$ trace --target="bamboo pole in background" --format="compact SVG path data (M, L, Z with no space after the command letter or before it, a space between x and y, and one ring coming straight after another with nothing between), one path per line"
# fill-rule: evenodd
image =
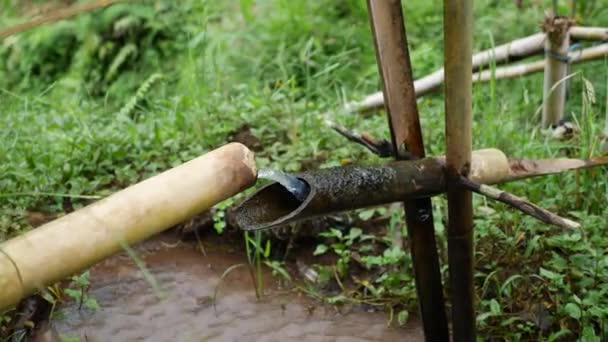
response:
M18 303L20 299L34 292L83 270L120 251L125 244L130 245L148 238L197 214L249 187L255 183L257 175L253 153L242 144L231 143L181 165L127 188L104 199L10 240L0 243L0 312Z
M564 115L564 111L566 92L566 83L563 81L567 75L568 65L569 33L570 19L566 17L556 16L552 13L548 13L543 23L543 29L547 35L547 39L545 43L545 60L543 98L542 127L545 128L557 125Z
M472 193L462 188L459 184L460 176L469 177L471 165L472 135L472 77L471 72L473 27L472 0L444 0L444 47L446 130L446 167L448 210L448 252L451 293L453 337L454 341L474 341L476 317L474 307L473 258L473 218Z
M42 25L55 22L66 19L76 15L112 5L120 2L129 1L131 0L96 0L98 1L93 1L79 5L55 10L38 18L35 18L27 22L15 25L0 31L0 40L12 35L29 30Z
M545 33L538 33L533 35L515 40L491 49L485 50L475 54L472 61L473 71L479 70L488 66L490 62L494 60L497 64L514 61L536 54L544 50L545 38ZM444 78L444 69L442 68L413 82L417 97L422 96L432 92L439 88L443 82ZM359 101L350 102L345 105L345 110L355 112L365 112L380 109L383 105L384 100L382 92L376 92L365 97ZM570 28L570 35L572 39L583 40L597 40L604 41L608 40L608 28L598 27L585 27L575 26ZM574 62L584 61L574 59Z
M407 159L410 154L418 158L423 158L425 154L419 119L404 21L400 0L368 0L368 7L375 46L378 67L383 83L383 92L387 100L385 106L388 116L394 155L395 159ZM430 341L449 341L449 333L444 303L442 282L433 221L431 199L429 197L404 201L405 215L413 264L418 300L426 339Z

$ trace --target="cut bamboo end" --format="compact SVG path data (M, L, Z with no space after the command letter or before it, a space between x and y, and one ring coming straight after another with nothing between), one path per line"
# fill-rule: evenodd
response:
M199 213L249 187L255 183L257 174L253 153L246 146L236 143L231 143L204 155L116 193L104 199L15 238L0 244L0 311L14 305L25 296L85 269L121 250L122 246L134 244L175 225Z

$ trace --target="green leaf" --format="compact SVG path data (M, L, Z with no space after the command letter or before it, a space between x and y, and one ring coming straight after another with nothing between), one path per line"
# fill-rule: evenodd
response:
M490 302L490 308L491 312L493 315L497 315L501 313L501 308L499 302L494 299L493 298Z
M404 326L407 322L409 318L409 312L406 310L401 310L397 316L397 319L398 323L400 326Z
M568 315L577 320L581 318L581 310L577 304L573 303L567 303L564 309Z
M84 302L84 306L89 309L96 311L96 310L100 309L100 307L96 299L88 296Z
M564 276L559 274L548 270L541 267L539 272L542 277L555 281L556 280L562 280L560 279Z
M583 328L582 335L579 341L584 342L599 342L600 338L595 334L595 329L591 326L587 326Z
M375 210L373 209L367 209L360 212L359 213L359 218L365 221L371 219L373 216L375 212Z
M572 332L568 329L563 329L559 331L550 335L547 340L549 342L560 340L560 338L564 337L564 336L572 334Z
M352 241L362 235L362 230L359 228L355 228L351 228L351 229L349 233L348 239Z
M313 255L318 256L316 255L321 255L327 252L328 251L328 247L326 245L322 244L320 244L319 246L318 244L313 254Z
M81 295L81 291L73 289L67 288L64 291L64 293L70 297L75 300L80 300Z

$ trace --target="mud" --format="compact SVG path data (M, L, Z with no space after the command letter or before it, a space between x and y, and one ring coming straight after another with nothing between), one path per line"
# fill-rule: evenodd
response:
M42 330L39 335L45 341L52 341L47 336L77 337L82 341L322 341L423 341L420 325L412 322L405 327L387 327L387 316L381 312L366 312L361 307L338 308L320 304L290 289L277 278L271 276L269 270L264 270L264 294L260 301L256 299L250 272L245 266L235 268L219 283L222 275L230 266L247 263L246 258L237 246L233 249L221 247L218 241L206 241L203 253L192 245L165 237L137 247L137 252L160 287L160 291L155 290L132 260L125 255L115 256L91 268L91 286L88 293L96 299L102 308L95 311L79 309L77 303L63 305L62 318L52 321L53 334ZM218 292L214 303L216 287Z

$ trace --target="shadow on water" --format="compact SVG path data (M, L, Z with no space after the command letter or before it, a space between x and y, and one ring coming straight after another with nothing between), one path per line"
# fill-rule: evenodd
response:
M96 265L91 270L91 286L89 292L100 304L101 309L94 311L85 309L79 310L77 302L63 305L63 318L52 321L54 329L62 336L78 337L82 341L286 341L290 340L311 341L386 341L401 340L414 341L423 340L422 332L418 324L414 323L404 328L387 327L386 315L380 312L370 313L358 308L338 311L335 307L319 304L283 286L265 270L265 295L258 301L255 296L252 279L248 267L237 267L222 280L214 308L213 300L214 292L222 274L230 266L247 262L245 257L240 251L224 248L219 240L205 243L205 256L191 244L176 241L173 237L165 236L145 243L135 248L159 284L165 296L161 299L131 259L123 253Z

